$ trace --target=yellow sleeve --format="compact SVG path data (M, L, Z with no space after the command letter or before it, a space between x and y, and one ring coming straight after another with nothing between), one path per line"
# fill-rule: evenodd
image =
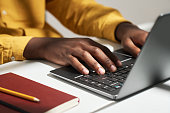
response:
M26 36L13 36L0 34L0 64L1 64L14 60L24 60L25 58L23 57L23 53L24 49L28 42L32 37Z
M93 0L65 0L63 3L63 0L51 0L51 1L47 3L47 10L48 10L65 26L74 32L83 35L92 36L104 38L115 41L115 35L114 33L116 28L119 23L123 22L127 22L127 20L120 14L118 10L112 8L106 7L97 3Z

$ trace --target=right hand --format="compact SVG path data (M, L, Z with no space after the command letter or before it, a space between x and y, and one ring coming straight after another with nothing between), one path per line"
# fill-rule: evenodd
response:
M104 74L105 72L104 68L101 65L105 66L108 69L112 72L115 72L116 70L116 66L120 66L122 65L120 61L109 49L102 45L90 39L86 38L38 38L33 38L28 42L27 46L26 46L23 54L25 58L30 59L45 59L54 63L62 65L71 65L82 74L89 74L89 70L78 60L80 60L84 61L87 65L93 69L99 74Z
M137 57L139 54L141 50L140 48L143 46L146 40L148 34L149 33L145 31L137 27L137 26L130 23L122 23L118 25L116 34L117 38L117 39L121 41L121 45L123 46L124 50L131 54L132 56Z

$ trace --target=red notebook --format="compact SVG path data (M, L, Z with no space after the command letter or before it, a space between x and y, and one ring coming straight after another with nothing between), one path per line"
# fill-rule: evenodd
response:
M38 103L27 100L0 92L0 100L1 100L20 108L28 112L34 113L53 112L62 112L75 106L78 105L79 101L80 100L76 97L66 93L60 91L49 87L39 83L31 80L12 73L8 73L6 74L0 75L0 87L1 87L15 91L29 95L36 97L36 98L40 99L40 103L39 101ZM0 113L8 113L17 112L15 111L2 105L0 105Z

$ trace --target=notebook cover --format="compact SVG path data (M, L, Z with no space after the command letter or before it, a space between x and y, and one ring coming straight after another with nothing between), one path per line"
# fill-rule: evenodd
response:
M7 74L0 75L0 87L6 88L9 89L22 93L36 97L41 100L38 103L26 100L0 92L0 99L11 104L23 109L24 110L33 113L40 113L45 112L55 107L73 99L78 98L76 97L71 95L49 87L39 83L26 78L20 76L12 73L5 73ZM9 112L11 113L11 111L16 112L14 111L1 105L0 106L0 112L8 113Z

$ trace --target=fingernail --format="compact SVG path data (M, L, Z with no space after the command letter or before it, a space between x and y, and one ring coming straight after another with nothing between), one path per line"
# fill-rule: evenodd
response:
M122 64L120 60L117 61L118 66L122 66Z
M104 74L105 72L105 70L101 67L99 67L98 70L99 74Z
M114 65L110 65L112 66L110 67L111 71L115 72L116 71L116 67Z
M89 70L85 68L82 69L84 70L82 70L84 74L89 74Z
M136 55L136 57L138 57L140 53L141 50L140 49Z

